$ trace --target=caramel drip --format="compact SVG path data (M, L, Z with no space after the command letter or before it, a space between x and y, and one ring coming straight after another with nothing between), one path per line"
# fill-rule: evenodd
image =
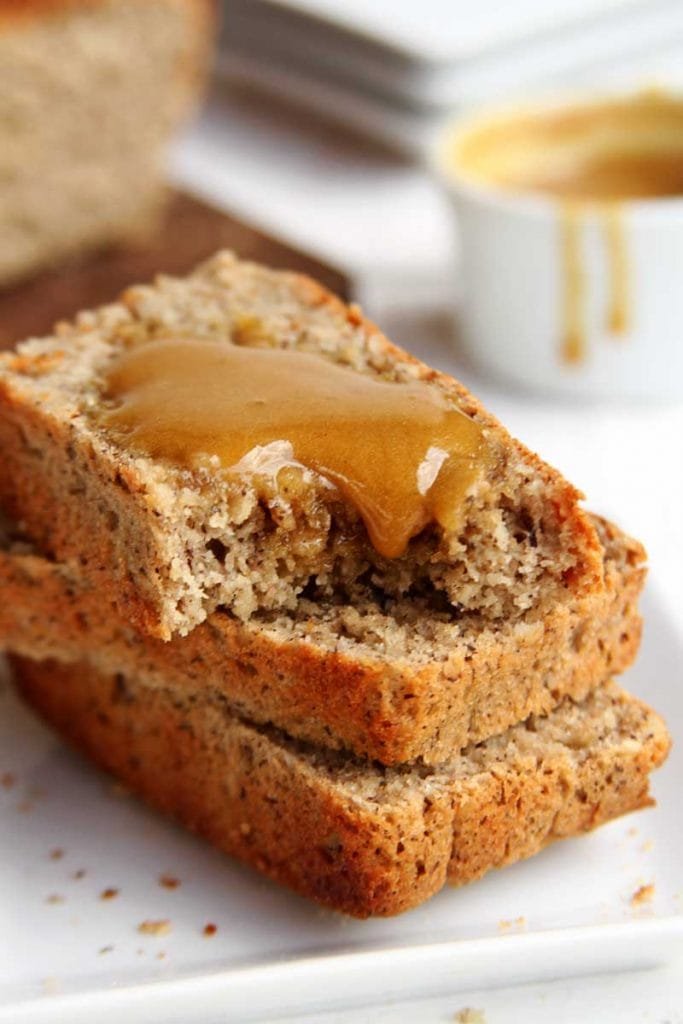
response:
M616 335L624 335L629 328L630 314L628 262L623 217L623 208L621 203L612 202L604 204L603 213L604 234L607 256L608 278L610 292L606 323L607 330Z
M587 204L565 202L560 205L561 243L561 256L563 283L562 358L565 363L576 366L586 358L585 296L586 292L586 276L581 253L581 229L588 211L595 208ZM605 202L599 209L605 245L607 269L607 285L609 292L605 330L615 335L623 335L628 331L630 319L630 296L628 264L622 205L616 202Z
M586 341L584 315L585 275L582 263L580 244L581 240L581 214L579 204L563 203L560 207L561 247L561 258L563 282L562 345L562 360L570 364L579 364L585 357Z
M433 521L452 531L460 526L466 496L493 457L480 424L466 416L441 389L424 382L395 383L345 368L322 356L294 350L243 347L224 341L165 339L139 345L121 355L107 374L106 395L113 403L102 415L104 425L132 451L167 460L189 470L204 469L275 479L284 466L299 465L317 472L361 515L375 549L388 558L403 554L409 540Z

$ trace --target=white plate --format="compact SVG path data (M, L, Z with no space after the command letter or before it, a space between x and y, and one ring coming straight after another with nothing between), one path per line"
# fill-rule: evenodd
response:
M655 84L664 88L680 86L683 45L683 6L675 12L677 24L672 32L642 33L642 51L621 50L618 38L604 45L593 38L588 39L590 52L585 59L561 61L551 48L527 59L514 54L511 60L458 78L455 96L447 96L444 103L422 107L386 99L383 95L347 82L339 76L323 74L309 62L278 57L226 44L218 56L217 75L228 83L251 89L273 101L273 110L282 109L282 101L298 110L311 113L332 125L341 125L371 140L378 141L413 158L422 158L447 119L455 111L464 112L505 97L509 100L538 95L544 91L577 90L588 87L599 91L612 84L629 89ZM405 88L412 91L415 83L410 82Z
M683 9L669 0L605 3L566 4L563 18L556 2L551 9L545 1L508 4L467 5L467 17L462 18L452 0L435 0L430 4L391 4L392 17L387 17L380 4L365 4L357 11L344 0L343 8L332 11L327 3L254 2L250 0L225 0L220 49L241 75L247 66L252 80L267 82L268 74L288 73L312 84L308 102L315 102L318 85L336 89L342 106L374 102L390 116L421 119L467 104L493 100L565 81L572 86L577 75L603 73L634 58L653 57L683 35ZM444 60L430 59L430 50L443 50ZM366 26L358 15L370 15ZM509 25L500 15L509 14Z
M0 789L0 1022L94 1021L192 1021L273 1019L282 1014L448 992L597 970L652 965L679 951L682 945L683 819L679 812L683 745L679 743L653 783L660 806L614 823L590 836L557 844L532 860L493 874L462 890L445 890L428 904L398 919L354 922L315 907L230 861L135 802L112 791L111 782L64 749L16 700L6 685L0 695L0 774L11 772L15 784ZM648 627L641 657L624 681L664 713L671 725L683 721L682 642L651 593L645 603ZM157 938L138 934L137 925L147 919L170 919L173 932ZM655 884L653 901L635 909L629 900L640 885ZM157 884L164 871L182 880L173 891ZM210 939L201 932L208 921L218 926ZM110 886L119 890L114 900L99 897Z
M392 51L404 60L431 63L449 62L474 56L498 46L515 44L529 37L543 32L558 33L575 23L646 6L645 0L556 0L550 7L546 0L517 0L513 3L502 4L497 0L481 0L475 5L468 0L423 0L419 5L409 0L315 0L232 0L225 3L228 20L233 9L246 9L265 23L270 15L275 24L283 26L290 21L303 31L308 25L324 27L332 38L334 33L344 34L349 42L377 47L386 54Z

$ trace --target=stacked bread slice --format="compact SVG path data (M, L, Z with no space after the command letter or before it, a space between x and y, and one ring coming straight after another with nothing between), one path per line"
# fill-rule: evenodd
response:
M223 252L185 279L166 278L128 291L117 304L81 315L50 338L28 341L0 361L0 501L8 518L0 554L0 645L12 653L17 685L27 701L75 745L145 798L227 851L307 896L355 916L398 913L426 899L447 882L462 883L649 802L648 777L669 750L667 730L656 714L611 681L633 661L641 634L637 602L644 576L642 548L609 524L580 510L578 492L508 434L463 387L399 351L359 315L307 279L242 262ZM190 343L304 353L395 386L423 382L478 426L491 454L469 487L453 526L430 522L391 558L373 546L360 511L315 470L290 463L263 487L264 461L246 459L226 475L210 459L195 467L144 449L111 428L110 372L125 354L178 337ZM372 438L358 459L374 457Z

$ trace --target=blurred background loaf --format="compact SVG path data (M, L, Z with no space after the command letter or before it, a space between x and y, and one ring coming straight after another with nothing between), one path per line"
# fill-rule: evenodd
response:
M194 108L201 94L208 63L213 16L210 0L0 0L0 288L71 255L143 237L157 224L164 200L164 161L166 145L174 130Z

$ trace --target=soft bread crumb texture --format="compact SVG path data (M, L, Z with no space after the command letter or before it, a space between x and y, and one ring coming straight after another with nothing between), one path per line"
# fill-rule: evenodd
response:
M208 59L210 12L208 0L84 0L80 2L3 4L0 8L0 285L4 286L57 261L104 245L140 239L156 226L164 203L164 163L167 141L200 96Z
M418 759L433 765L473 741L483 740L532 714L547 714L566 695L579 699L610 676L625 670L636 655L642 630L637 601L645 575L642 546L596 516L592 519L603 545L605 590L580 596L571 594L541 615L533 609L516 621L493 628L475 617L452 618L404 599L389 609L367 600L355 610L333 602L301 600L294 612L257 613L245 624L225 610L216 612L187 636L168 643L141 635L103 599L98 587L74 565L54 563L38 555L9 524L5 548L0 547L0 587L7 599L0 605L0 647L31 657L76 662L87 656L105 672L125 672L153 686L177 685L189 693L213 689L241 713L256 721L273 723L294 736L332 748L342 747L389 764Z
M444 613L450 621L467 617L491 624L516 621L531 609L542 610L571 594L602 588L601 546L590 520L577 504L578 492L509 435L460 384L432 370L391 345L376 328L309 279L242 262L222 252L185 279L159 278L154 285L131 288L119 303L79 316L75 324L62 325L54 337L26 342L0 361L0 449L2 456L0 499L44 551L81 561L144 631L168 638L175 633L186 634L216 608L225 607L244 622L258 612L293 611L302 599L356 607L367 600L388 608L399 602ZM193 471L130 451L102 428L107 372L124 350L163 337L212 340L247 346L270 346L316 353L358 372L396 383L420 379L445 392L462 411L481 422L495 456L492 466L467 495L461 529L450 533L432 525L415 538L402 558L383 559L371 545L358 515L315 473L290 466L274 479L255 466L253 473L229 474L203 467Z
M647 776L665 759L670 743L664 724L648 707L610 683L596 690L581 704L567 700L547 718L533 717L487 742L470 746L435 770L420 765L386 768L341 752L335 753L291 740L276 729L256 726L230 713L225 702L201 693L189 697L178 688L152 689L131 679L116 680L84 664L72 666L13 659L18 686L25 699L74 745L117 776L137 794L257 870L323 904L358 917L395 914L421 903L448 882L460 884L535 853L552 840L582 833L618 815L650 804Z

